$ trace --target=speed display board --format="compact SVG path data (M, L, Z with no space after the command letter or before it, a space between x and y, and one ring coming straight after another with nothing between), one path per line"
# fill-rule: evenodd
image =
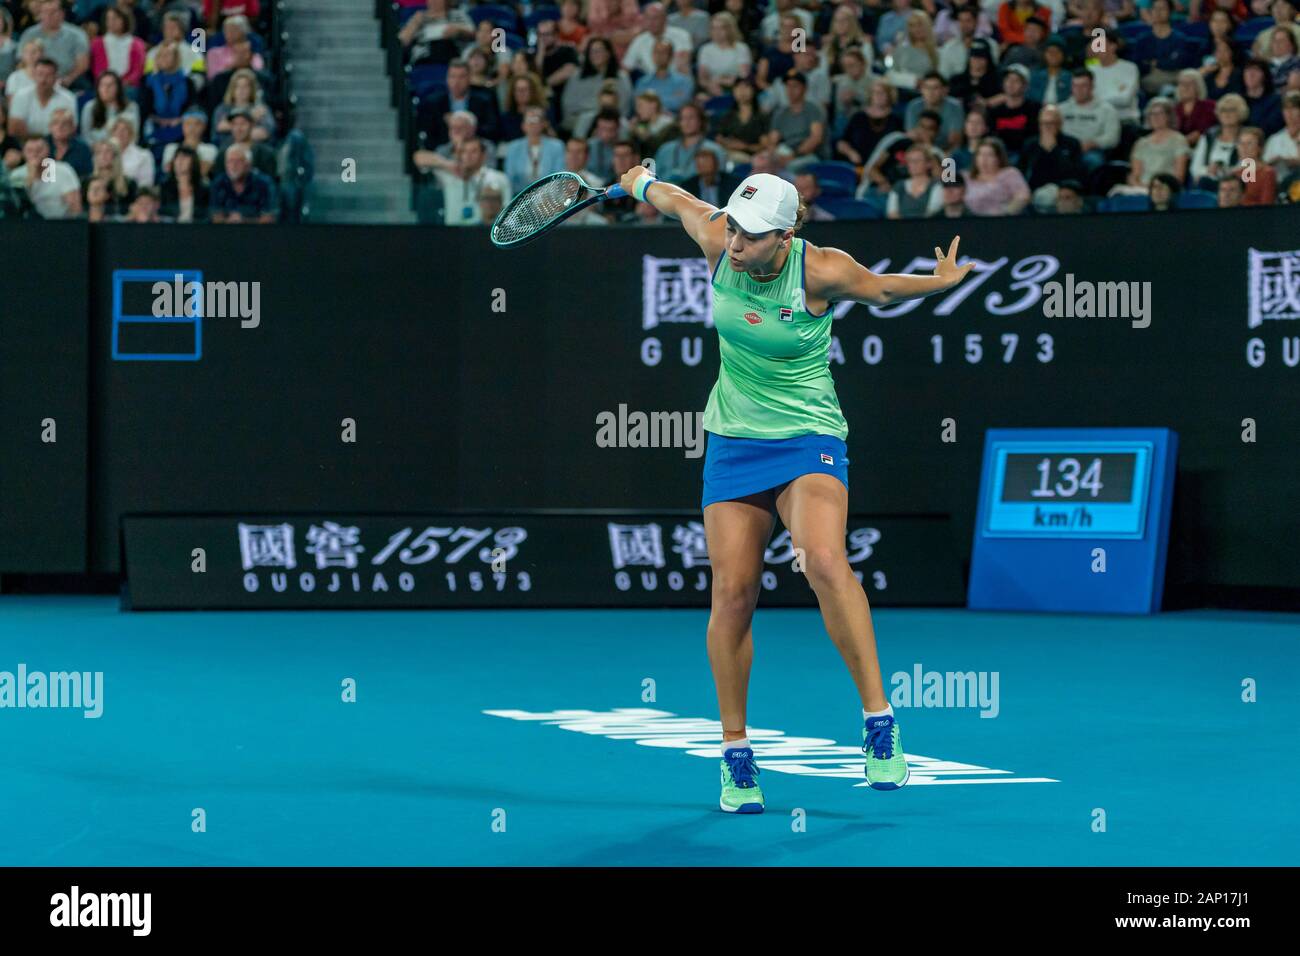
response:
M1147 613L1161 609L1178 441L1169 429L990 429L986 435L967 605L981 609Z

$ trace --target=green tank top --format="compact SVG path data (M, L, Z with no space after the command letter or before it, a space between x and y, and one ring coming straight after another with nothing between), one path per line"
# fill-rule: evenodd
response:
M707 431L730 437L780 440L806 434L825 434L845 439L849 430L839 405L829 367L833 306L820 316L806 311L804 285L805 239L794 238L779 277L760 283L745 273L732 270L724 252L713 275L713 319L719 335L720 359L719 377L710 394L702 422Z

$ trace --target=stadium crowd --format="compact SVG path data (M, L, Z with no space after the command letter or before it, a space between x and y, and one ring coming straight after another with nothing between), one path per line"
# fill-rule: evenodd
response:
M267 36L268 3L247 0L0 0L0 78L5 90L0 105L0 216L142 222L274 222L279 218L281 104Z
M794 181L813 219L984 216L1266 205L1300 200L1300 0L707 0L654 0L564 0L556 5L397 0L397 21L409 92L416 100L410 156L430 196L422 218L452 226L488 223L513 195L542 175L570 169L594 185L607 185L644 158L654 158L657 174L720 206L744 174L767 171ZM580 222L657 222L657 210L629 198L607 202L576 217Z

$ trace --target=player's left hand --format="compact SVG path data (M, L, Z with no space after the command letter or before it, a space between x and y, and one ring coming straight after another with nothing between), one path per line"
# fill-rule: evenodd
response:
M948 287L955 286L961 282L974 266L974 262L969 262L964 265L957 266L959 236L955 236L946 254L939 247L935 247L936 264L934 274L945 280Z

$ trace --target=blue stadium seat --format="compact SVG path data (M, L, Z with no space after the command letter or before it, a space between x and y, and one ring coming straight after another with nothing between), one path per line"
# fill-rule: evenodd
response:
M1234 40L1247 45L1251 44L1262 31L1273 24L1272 17L1257 17L1246 21L1239 25L1233 36Z
M1152 30L1150 26L1140 20L1126 22L1119 25L1118 31L1125 43L1130 44L1136 41L1142 37L1151 34Z
M406 7L397 9L397 21L399 29L405 25L422 8L418 7Z
M880 210L875 206L864 201L853 198L841 197L827 197L818 201L819 205L837 219L850 221L855 220L877 220L882 218Z
M258 54L264 54L266 51L266 42L257 33L250 31L248 36L253 53ZM208 41L208 49L215 49L226 45L226 40L224 33L217 31Z
M527 41L522 35L512 32L506 32L504 36L505 44L510 50L527 49Z
M74 22L80 23L88 18L97 17L103 8L110 5L111 0L75 0L72 10L76 18Z
M812 173L824 189L835 187L837 194L841 191L851 196L855 193L858 185L858 176L855 167L847 162L831 161L813 163L802 170Z
M848 188L841 182L835 180L831 180L823 182L819 180L819 185L823 197L832 198L853 198L856 190ZM806 169L799 172L807 172L810 171Z
M422 64L407 67L407 75L408 91L413 97L423 100L446 85L446 79L448 68L447 64Z
M1097 207L1099 212L1107 213L1112 212L1143 212L1151 210L1151 203L1149 197L1145 195L1127 195L1121 194L1101 200Z
M892 111L894 115L898 117L900 121L904 120L908 103L920 95L918 91L900 87L896 89L897 98Z
M1203 190L1191 189L1180 193L1176 200L1176 208L1181 209L1194 209L1217 208L1217 196L1213 193Z
M735 106L735 99L729 94L724 94L718 96L712 97L705 101L703 107L706 114L711 117L723 115Z
M518 17L516 11L511 7L498 4L480 4L469 9L468 13L476 27L483 19L488 19L498 26L513 31L518 23Z
M741 179L748 177L752 172L752 164L748 163L735 163L731 169L732 174Z
M535 28L537 24L545 20L553 20L558 21L560 17L560 9L556 6L544 5L534 6L532 11L525 18L525 27L530 30Z
M1209 29L1208 22L1203 20L1196 21L1185 21L1175 24L1176 29L1189 39L1201 41L1208 39L1209 33Z

